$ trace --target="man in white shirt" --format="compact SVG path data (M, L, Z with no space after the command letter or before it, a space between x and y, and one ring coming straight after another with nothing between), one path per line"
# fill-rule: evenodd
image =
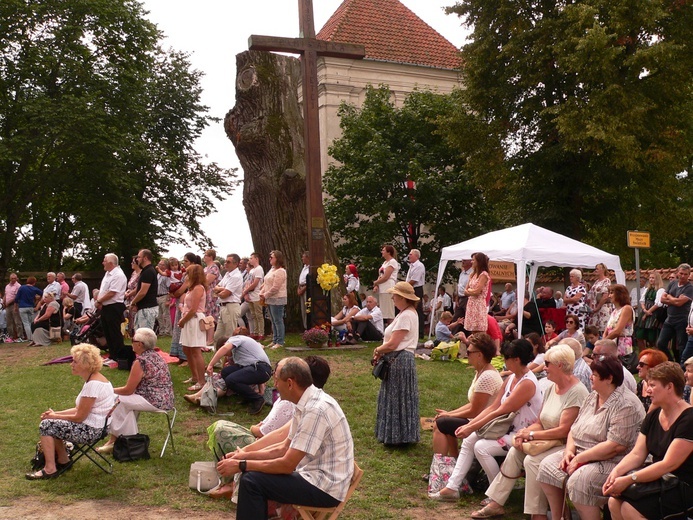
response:
M281 442L253 452L234 452L218 463L217 470L223 476L227 477L241 472L236 519L241 520L254 520L267 518L267 500L319 507L335 507L345 499L354 469L353 441L348 423L340 406L333 398L313 385L309 365L298 357L288 357L279 362L274 374L275 385L282 399L296 404L296 409L287 438Z
M71 277L74 285L72 291L67 295L74 301L75 311L75 319L80 317L84 311L89 297L89 290L87 285L83 282L81 273L76 273Z
M358 312L352 319L350 325L351 326L356 340L371 341L380 341L383 339L384 327L382 313L380 309L377 305L377 300L372 296L368 296L365 300L365 307Z
M414 294L420 298L417 305L417 313L419 317L419 337L424 337L424 323L425 319L423 311L423 301L425 277L426 272L424 264L420 260L420 251L417 249L413 249L408 253L409 267L406 278L406 282L410 283L414 289Z
M254 339L260 341L264 339L264 319L262 306L260 302L260 291L264 278L264 270L260 264L259 253L253 252L249 258L250 274L242 295L248 303L255 327L255 335Z
M62 289L61 285L57 282L56 278L56 274L53 272L48 272L46 276L47 284L43 292L44 295L49 292L53 293L57 302L60 300Z
M297 295L299 296L300 306L300 310L303 328L308 329L306 308L307 296L307 280L310 270L310 259L308 251L304 251L302 255L302 260L303 266L299 276L297 291Z
M240 259L239 255L235 254L231 254L226 256L225 266L226 272L220 283L212 290L218 298L220 303L220 310L218 323L214 336L215 343L222 337L229 337L238 326L238 321L241 316L241 312L240 308L243 289L243 275L239 269Z
M453 317L453 322L458 320L459 318L463 318L466 312L466 307L468 298L465 294L465 290L468 284L469 278L473 271L471 259L464 259L462 262L462 269L458 280L457 295L457 305Z
M123 338L121 331L121 325L124 320L124 314L125 310L124 297L127 287L127 278L118 264L118 256L112 253L104 255L103 265L106 272L100 286L98 298L95 302L97 309L101 309L101 319L110 359L118 361L122 360L126 363L119 364L119 368L129 368L135 357L132 348L125 349Z

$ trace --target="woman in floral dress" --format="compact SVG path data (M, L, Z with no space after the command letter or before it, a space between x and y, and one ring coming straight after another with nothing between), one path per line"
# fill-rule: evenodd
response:
M208 249L203 256L203 261L205 265L204 272L207 284L206 299L206 315L214 318L216 324L219 314L219 308L217 304L217 297L213 291L214 287L222 280L219 267L216 262L216 251L212 249ZM207 330L207 345L213 345L214 328Z
M582 272L578 269L574 269L570 271L570 277L571 285L566 288L563 300L566 307L566 313L578 316L580 324L580 329L584 330L586 319L586 314L583 308L587 291L582 281Z
M471 332L486 332L488 325L488 294L490 283L490 277L488 273L488 257L483 253L474 253L472 256L472 265L473 271L470 276L469 281L465 290L465 294L468 298L465 316L464 328Z
M595 268L595 272L597 279L593 284L589 292L587 300L593 312L589 319L589 325L597 327L601 336L606 328L610 316L613 308L609 300L609 288L612 282L607 275L608 271L604 263L598 263Z

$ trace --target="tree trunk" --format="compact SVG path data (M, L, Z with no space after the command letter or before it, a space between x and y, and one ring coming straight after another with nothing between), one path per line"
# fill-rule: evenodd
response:
M304 158L303 119L298 94L300 83L300 61L295 58L257 51L247 51L237 55L236 106L226 115L224 124L226 133L232 142L244 173L243 201L255 250L261 254L263 266L267 271L270 250L281 250L285 255L288 280L287 324L294 329L300 326L299 303L296 293L299 274L302 268L301 255L307 248L308 238L306 208L306 176ZM336 253L328 233L325 254L326 261L336 263Z

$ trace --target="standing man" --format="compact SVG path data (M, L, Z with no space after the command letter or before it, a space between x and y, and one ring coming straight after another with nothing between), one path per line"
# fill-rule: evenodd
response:
M35 286L36 282L36 277L29 276L25 285L20 286L15 299L27 341L31 341L32 335L31 326L35 317L35 307L41 299L43 292Z
M465 293L469 278L472 273L472 263L471 259L464 259L462 262L462 269L458 280L457 295L457 306L454 313L453 322L465 316L468 298Z
M159 324L158 336L171 336L172 326L170 308L170 298L169 291L171 284L171 274L169 261L163 257L156 266L157 276L157 317Z
M43 291L43 294L50 292L53 294L56 300L60 300L62 289L61 285L56 280L56 274L53 272L49 272L46 274L47 284Z
M106 272L100 286L98 298L95 302L97 309L101 308L101 317L104 334L109 352L109 357L114 360L124 359L129 361L128 366L134 359L134 353L125 351L123 338L121 330L121 325L124 320L124 314L125 310L124 297L127 287L127 278L118 264L118 256L112 253L104 255L103 265Z
M157 290L158 291L157 272L153 264L153 255L151 251L147 249L143 249L138 252L136 260L141 269L140 275L137 286L137 291L132 300L131 305L136 312L134 324L134 329L147 328L154 330L156 319L158 315Z
M656 345L658 349L665 353L669 360L680 357L685 348L687 340L686 327L693 297L693 287L689 280L691 268L689 264L683 263L677 269L677 280L672 280L661 297L661 303L667 305L667 317L663 325ZM676 339L675 356L671 354L668 344L672 339Z
M23 328L16 299L19 290L21 285L18 281L18 277L16 273L11 273L9 277L9 282L5 288L5 293L3 299L3 304L6 310L7 327L9 335L13 341L19 342L23 341L22 337L28 338L31 334L31 329L23 334Z
M413 249L408 253L409 267L406 278L406 282L410 283L414 289L414 292L419 298L417 306L417 313L419 317L419 338L424 337L424 324L425 318L423 310L423 303L425 276L426 273L424 264L420 260L420 251L417 249Z
M226 256L225 266L226 272L220 283L215 286L213 291L220 301L220 312L216 330L214 336L215 343L222 337L227 337L232 335L234 330L238 329L238 323L241 316L241 297L243 290L243 274L239 271L240 257L236 254L231 254Z
M74 285L72 291L66 295L74 301L75 313L74 319L81 317L87 305L87 302L89 298L89 290L87 285L83 282L81 273L76 273L71 277Z
M313 385L309 365L303 360L295 356L280 360L275 371L275 385L282 398L295 404L296 408L287 439L277 444L252 452L233 452L217 464L220 475L228 477L241 472L236 519L241 520L255 520L268 518L267 500L318 507L335 507L345 499L354 469L353 441L348 423L338 403L330 396Z
M264 270L260 264L259 253L253 252L249 258L250 274L246 285L243 292L243 296L249 305L249 309L255 326L255 339L261 342L264 338L264 322L263 309L260 300L260 291L264 277Z
M302 253L302 260L303 266L298 279L297 295L299 296L300 306L300 310L303 328L305 330L308 328L306 308L307 298L307 280L310 270L310 258L308 250Z
M61 292L59 298L61 301L70 294L70 288L68 284L65 279L65 272L58 272L56 276L56 281L60 284Z

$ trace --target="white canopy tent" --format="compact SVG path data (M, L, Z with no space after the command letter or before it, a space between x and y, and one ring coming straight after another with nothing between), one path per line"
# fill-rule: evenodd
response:
M490 260L512 262L517 265L517 297L519 304L524 301L526 273L529 267L529 288L534 287L538 268L542 266L553 266L577 268L594 268L597 263L604 263L607 268L615 272L617 282L625 285L625 275L621 267L619 257L535 225L529 223L489 233L461 243L443 248L439 265L436 286L436 295L448 262L469 259L474 252L484 252ZM518 317L518 331L522 328L523 313L519 312Z

